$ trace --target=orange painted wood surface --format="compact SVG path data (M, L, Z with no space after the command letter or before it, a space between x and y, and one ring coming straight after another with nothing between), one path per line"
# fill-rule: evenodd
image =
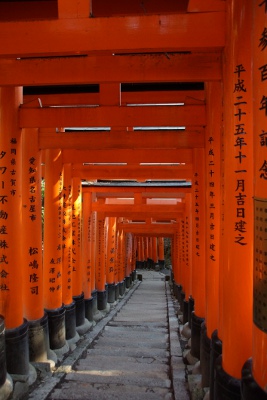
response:
M73 296L80 296L82 292L82 279L83 275L82 256L82 200L82 191L81 180L78 176L72 179L72 242L72 264Z
M25 278L23 288L23 295L24 317L28 320L37 320L43 317L44 312L43 297L42 237L41 204L41 155L38 149L38 132L35 130L23 130L22 135L22 223L26 233L21 235L23 268L23 274Z
M62 155L64 163L113 163L123 162L126 163L130 162L135 163L183 163L192 164L192 149L116 149L116 152L112 149L103 150L99 151L95 150L72 150L66 149L62 151Z
M141 167L139 165L135 166L134 165L130 166L90 166L82 167L76 166L72 172L73 176L79 175L82 179L92 180L95 179L134 179L143 181L149 179L163 180L168 179L183 179L190 180L192 177L192 170L188 168L189 169L180 169L176 166L170 167L159 166Z
M201 0L189 0L187 8L188 12L203 12L210 11L208 12L215 11L226 11L226 5L224 0L205 0L205 3Z
M225 77L224 88L224 118L225 122L224 151L224 203L223 278L222 333L223 346L222 351L222 364L225 371L236 378L241 379L241 370L245 362L252 354L252 304L253 272L253 179L253 136L243 132L253 132L252 107L251 54L252 45L251 41L252 35L247 35L252 29L252 7L253 1L232 0L229 4L228 24L229 43L225 50L225 58L224 73ZM245 331L242 326L246 326Z
M21 220L22 216L21 209L21 180L17 166L21 166L21 133L17 127L17 110L22 99L22 88L0 88L0 105L1 109L0 120L0 135L1 157L0 163L1 171L1 229L0 233L1 247L1 270L0 285L1 289L0 304L0 313L5 319L5 326L8 330L20 326L23 322L23 295L22 282L28 278L23 275L23 269L20 267L23 261L20 247L22 230Z
M267 337L266 330L261 326L260 317L265 318L265 302L266 291L265 287L267 243L266 238L266 217L267 183L266 167L267 163L266 150L266 111L265 107L266 81L265 76L266 54L264 35L266 24L266 15L265 4L261 4L253 3L253 35L252 39L253 47L253 63L252 84L254 100L253 109L253 116L254 176L254 180L255 184L254 189L255 202L254 209L255 242L254 259L253 296L254 300L253 309L253 337L252 358L253 376L258 384L266 391L267 379ZM259 214L260 209L266 211ZM264 238L264 227L265 229L265 241ZM257 205L256 200L260 200Z
M72 181L71 164L64 164L63 167L63 224L62 247L62 300L64 304L68 305L72 303L72 269L73 271L72 262L72 190L73 188Z
M115 282L114 270L115 268L115 262L116 240L116 225L117 221L115 217L110 217L112 218L108 218L107 236L106 263L106 275L107 283L111 284Z
M204 173L205 169L204 160L204 149L194 149L194 171L192 185L192 196L193 200L192 209L192 296L194 299L194 310L197 317L205 318L206 303L205 292L205 262L206 258L205 237L205 217L206 219L205 210L205 177Z
M139 0L133 0L130 2L126 2L122 0L118 1L100 0L92 1L92 13L94 17L106 16L115 15L132 15L145 14L149 15L151 14L174 13L182 13L186 12L187 0L182 0L178 2L171 0L166 0L163 2L159 0L143 0L141 4Z
M210 339L214 330L219 328L219 317L220 313L219 294L219 272L222 267L220 260L220 245L221 223L222 213L221 204L222 200L221 163L222 155L221 157L222 125L222 87L221 83L208 83L206 87L207 91L207 102L208 106L207 110L208 114L207 117L208 123L206 129L206 136L205 140L206 144L205 153L207 195L206 196L206 280L206 320L207 334Z
M148 104L181 103L185 103L186 105L195 104L204 104L205 94L203 90L184 90L158 91L154 91L121 92L121 105L134 104ZM59 93L53 94L46 94L42 92L38 94L27 94L23 96L23 107L31 107L40 105L38 99L40 99L43 107L54 105L106 105L101 103L99 92L93 93L71 93L63 94ZM0 60L0 69L1 67L1 58ZM3 63L7 60L3 59Z
M90 12L90 1L84 0L57 0L58 12L58 18L89 18Z
M191 148L204 147L204 131L202 128L191 129L189 128L185 130L168 130L136 131L129 133L126 129L122 131L114 131L100 132L94 131L65 133L45 132L39 132L39 145L40 149L50 148L73 149L84 149L134 148Z
M192 13L177 15L159 15L131 17L63 19L4 23L0 24L0 36L2 40L0 44L0 54L4 57L23 57L37 55L51 55L86 54L99 51L112 53L131 52L158 51L163 48L164 52L208 49L213 50L222 48L225 43L225 16L223 12L216 12L210 19L210 13Z
M45 181L45 198L44 205L45 209L44 226L44 256L43 261L44 283L44 308L50 310L56 309L62 306L62 235L63 231L62 220L62 210L63 206L62 197L62 188L63 184L61 151L57 148L52 150L46 150Z
M189 105L187 106L173 106L169 107L165 106L129 107L117 107L113 106L91 107L62 107L56 108L52 107L44 108L21 108L19 111L19 126L27 128L37 127L42 128L71 127L86 127L90 126L99 127L108 126L123 127L132 126L134 121L134 127L185 126L203 126L206 122L204 105Z
M105 219L103 213L97 213L96 230L96 251L95 266L96 288L99 291L104 291L106 282L106 271L105 252L106 248Z
M92 214L91 210L92 194L88 192L82 194L82 255L82 287L84 294L85 299L91 298L92 290Z
M221 73L221 58L220 53L200 53L196 54L171 54L117 55L119 56L106 55L78 57L22 59L0 59L0 85L35 85L37 81L39 85L96 84L114 82L120 83L161 82L197 82L218 80L222 78Z

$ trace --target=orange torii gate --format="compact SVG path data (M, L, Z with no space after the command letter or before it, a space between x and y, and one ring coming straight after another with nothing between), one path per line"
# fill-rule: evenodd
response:
M97 212L102 212L107 220L123 213L116 236L118 255L115 261L115 271L121 283L133 262L126 250L133 248L128 228L138 209L149 230L154 228L150 218L172 220L178 226L173 235L173 258L175 285L182 286L188 296L195 300L194 324L192 331L193 356L199 354L198 340L201 335L203 386L210 385L210 398L223 399L266 399L266 355L265 280L261 278L266 272L266 192L266 78L266 1L226 0L152 1L140 6L140 1L76 0L53 1L15 2L0 2L0 63L1 225L1 272L0 312L1 344L5 342L8 362L7 369L13 374L28 375L28 329L31 340L30 351L37 356L34 338L36 328L44 337L48 327L45 309L61 323L66 312L60 303L63 298L71 311L72 289L79 298L82 288L89 304L94 301L95 282L88 277L95 265L96 254L87 252L86 274L76 282L61 272L67 257L58 239L66 224L57 217L66 211L60 191L68 165L71 169L66 180L128 179L145 181L155 179L191 180L193 189L183 193L182 202L191 195L192 212L173 206L169 209L154 204L146 218L148 200L156 193L151 187L132 192L135 202L119 209L118 204L98 204L115 193L112 188L98 193L98 201L85 191L88 207L85 248L96 249ZM50 157L42 155L46 171L46 221L44 249L42 245L40 178L43 168L40 164L40 149ZM5 352L1 352L0 388L6 383ZM26 358L15 348L12 339L18 334L25 349ZM108 128L109 132L72 132L74 128ZM189 90L173 90L176 83L193 84ZM210 379L204 362L211 346ZM216 346L222 343L222 354L215 364ZM165 129L164 133L153 129L148 133L136 129L160 127ZM140 244L142 254L151 247L143 239ZM45 261L44 276L40 275L43 251ZM63 328L61 340L52 347L65 345ZM55 219L59 237L55 235L51 219ZM45 361L49 350L45 344L42 348ZM169 191L165 188L156 194L161 198ZM173 132L168 127L182 127L186 130ZM160 90L156 83L167 84L167 90ZM191 226L192 239L187 238L187 228ZM122 189L114 195L124 197ZM120 162L126 165L101 165ZM87 283L80 287L80 279ZM195 89L201 82L201 90ZM177 103L168 106L161 103Z

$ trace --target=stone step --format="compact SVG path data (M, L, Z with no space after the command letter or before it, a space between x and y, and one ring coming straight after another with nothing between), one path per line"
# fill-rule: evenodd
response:
M171 388L171 381L166 377L159 378L156 376L147 376L143 374L134 373L128 374L122 374L123 371L116 370L98 371L86 371L83 370L79 371L68 373L67 380L71 381L93 383L118 384L144 386L153 388L156 387L167 388Z
M108 357L114 355L121 355L125 356L142 358L143 357L151 357L151 349L142 347L137 349L134 345L130 346L130 345L122 350L122 349L117 347L109 346L105 346L102 348L98 347L89 349L88 348L87 353L90 357L91 354L96 355L105 355ZM169 355L169 351L165 349L166 348L162 349L156 348L158 349L153 349L153 355L152 355L155 359L159 359L163 361L164 362L168 360Z
M68 399L83 400L120 400L124 399L131 400L157 400L164 399L173 400L172 392L168 389L153 387L155 388L128 385L109 383L111 384L101 384L82 382L66 382L63 387L54 391L51 395L50 400L64 400Z

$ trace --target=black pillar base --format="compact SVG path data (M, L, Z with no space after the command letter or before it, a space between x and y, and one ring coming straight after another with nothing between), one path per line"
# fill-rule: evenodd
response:
M136 281L137 277L137 273L135 269L133 272L132 270L132 280L133 282Z
M98 310L97 305L97 290L93 290L91 293L93 300L93 311L94 315Z
M75 337L76 333L76 306L74 300L73 302L67 305L64 305L65 309L65 322L66 336L66 340L69 340Z
M28 322L24 319L23 324L16 328L6 330L5 335L6 361L7 371L9 374L28 375L29 373L29 356L28 333Z
M194 299L191 297L189 297L188 312L188 323L190 330L192 326L192 313L194 310Z
M165 260L158 260L158 264L160 269L164 269L165 264Z
M178 294L177 285L174 280L173 283L173 296L177 299Z
M103 291L97 291L97 302L98 310L101 311L106 309L107 307L107 291L105 290Z
M120 282L119 283L119 294L120 296L124 296L125 292L126 284L125 285L125 280L124 280Z
M45 310L47 313L48 317L49 337L50 347L53 351L54 350L60 349L65 346L66 342L65 323L65 307L63 306L61 307L56 309L50 310Z
M210 365L210 400L216 400L215 397L214 387L215 385L215 367L217 358L222 354L222 343L220 339L218 337L218 333L216 329L212 334L211 337L211 344Z
M242 369L241 388L241 390L242 400L266 400L267 398L267 392L262 389L255 380L252 374L252 360L250 357L245 363Z
M108 303L114 303L115 301L115 284L113 283L109 284L108 285L108 295L107 299Z
M144 269L145 267L145 262L144 261L140 261L139 263L139 267L140 269Z
M119 283L116 283L115 286L115 301L117 301L119 297L119 293L120 295L119 290Z
M188 321L188 301L184 300L183 303L183 325L187 323Z
M75 303L76 309L76 327L78 327L85 324L85 308L84 299L84 295L82 292L81 294L77 296L73 296L73 299Z
M127 276L125 279L126 288L128 288L126 289L130 288L131 284L131 280L130 276Z
M28 324L29 329L28 333L29 347L29 360L32 362L43 362L47 361L47 357L49 349L49 342L48 321L48 317L46 313L41 319L29 321Z
M85 302L85 317L89 322L93 322L93 314L94 316L93 307L93 297L89 297L91 298L85 299L84 304Z
M241 380L235 378L227 374L222 367L222 357L221 355L216 359L215 374L215 385L214 392L216 400L241 400Z
M5 383L6 379L7 370L6 367L6 359L5 340L5 326L4 319L1 315L0 317L0 367L0 387Z
M181 300L180 302L179 300L180 307L180 309L183 313L184 309L184 306L185 294L182 290L181 292L181 296L180 294Z
M182 297L182 285L178 284L177 285L177 299L180 305L183 300Z
M200 361L201 367L202 383L202 387L209 387L210 385L210 356L211 344L211 340L207 335L207 330L205 322L204 321L201 325L201 329L200 350Z
M196 358L199 359L200 359L200 341L201 325L204 321L204 318L203 318L196 316L194 311L193 310L191 317L191 325L192 323L191 332L191 355Z

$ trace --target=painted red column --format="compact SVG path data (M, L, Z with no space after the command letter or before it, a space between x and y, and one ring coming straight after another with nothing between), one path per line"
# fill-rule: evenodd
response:
M221 166L220 162L222 126L222 86L221 82L211 82L206 84L208 121L205 136L206 184L206 233L207 237L206 248L206 319L207 335L210 339L214 330L218 329L219 325L219 281L220 259L221 200Z
M92 294L92 243L92 213L91 209L92 201L92 193L88 192L83 192L82 199L83 199L82 204L82 286L84 295L85 309L85 317L89 322L93 322L94 312L94 302Z
M82 244L82 237L81 239L82 231L81 227L82 223L82 190L81 179L78 177L73 177L72 182L73 187L72 188L72 277L73 299L75 303L76 307L76 326L80 327L85 324L85 309L84 302L83 283L82 281L83 277L82 256L81 252Z
M65 324L65 309L62 303L62 236L63 230L62 215L63 209L62 194L63 184L62 163L61 150L57 149L50 149L45 151L45 195L44 208L45 212L44 217L44 254L43 258L44 294L44 305L48 314L50 346L54 351L66 348L66 352L68 348L66 343Z
M26 233L21 235L23 263L23 274L25 278L23 290L24 317L29 321L29 349L30 361L38 362L47 360L48 348L47 344L48 320L47 316L44 312L43 295L42 234L41 195L41 154L38 148L38 129L22 129L22 136L22 223Z
M236 392L234 387L241 384L231 378L240 379L242 366L247 358L251 356L252 350L252 273L253 251L253 187L252 98L251 75L251 35L247 34L251 31L251 2L243 2L239 0L229 2L228 17L228 37L224 62L224 124L224 221L223 262L222 337L223 342L222 351L222 370L216 372L216 379L219 383L218 389L224 394L219 380L228 381L227 393ZM226 374L225 380L222 373Z
M222 263L221 262L221 227L222 209L221 205L222 201L222 193L221 189L222 185L221 162L223 158L221 142L222 142L222 82L208 82L206 85L207 101L207 124L205 132L205 153L206 175L206 283L206 313L205 322L201 328L201 363L202 387L210 387L210 398L214 399L214 362L213 347L216 339L216 343L220 343L218 336L218 331L220 331L219 318L221 314L220 309L220 288L219 283Z
M164 238L162 237L158 237L158 260L160 268L163 268L164 266Z
M65 309L65 315L66 337L67 340L72 340L77 341L79 338L76 331L76 306L72 296L73 287L72 289L73 282L72 277L72 205L72 164L63 164L63 190L62 194L63 198L63 208L62 221L63 225L62 246L62 299Z
M0 142L1 196L0 217L1 221L0 236L1 249L0 300L0 314L4 317L6 330L5 332L7 373L22 374L28 375L29 370L28 326L28 322L23 318L23 283L29 278L23 274L23 263L21 251L22 219L21 186L21 131L18 127L18 109L22 101L22 88L8 87L2 87L0 90ZM21 346L24 345L25 355L15 351L15 346ZM18 338L17 344L14 345L14 340L13 336Z
M126 253L125 256L125 274L126 284L126 288L129 288L131 284L131 280L132 260L132 234L130 233L126 233L125 238Z
M63 227L62 246L63 250L62 255L62 262L63 266L62 281L63 288L62 289L62 297L64 305L68 305L73 304L72 293L72 168L71 164L64 164L63 169Z
M106 309L107 305L107 299L106 286L105 288L106 282L106 276L105 253L105 219L104 214L97 213L96 236L96 284L98 304L98 310L102 310Z
M158 248L157 237L153 236L152 239L152 252L153 266L155 269L155 266L158 262Z
M191 355L200 360L200 337L201 325L205 317L206 302L205 301L206 294L205 282L206 255L205 240L206 222L205 207L205 177L204 148L193 149L193 171L192 190L193 202L192 207L193 211L192 216L192 296L194 300L194 310L191 315Z
M115 301L115 279L114 274L115 262L116 240L116 225L117 221L116 217L108 217L108 221L107 244L107 257L106 272L106 276L108 287L108 302L110 303L114 303Z
M267 250L267 233L266 229L267 223L267 136L266 128L267 114L266 89L267 91L267 83L266 66L267 62L266 31L267 7L266 2L253 2L253 9L252 13L253 19L252 34L253 44L253 73L252 77L253 87L253 132L254 154L254 239L255 243L253 269L253 326L252 369L253 376L256 382L266 393L267 387L267 343L266 302L266 298Z

